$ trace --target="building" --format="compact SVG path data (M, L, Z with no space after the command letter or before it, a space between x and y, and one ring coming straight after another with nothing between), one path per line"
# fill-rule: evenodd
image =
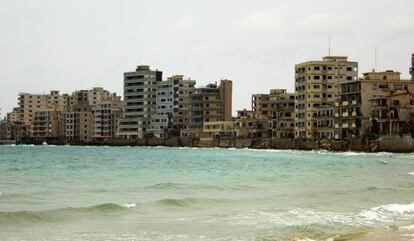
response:
M387 99L395 93L405 92L414 93L414 81L400 79L400 73L389 70L382 72L374 72L364 73L361 79L344 83L341 84L341 94L335 104L335 139L347 139L359 137L371 133L373 125L378 117L378 115L382 116L380 119L385 115L378 112L378 107L388 108Z
M231 113L232 109L231 107L232 103L232 80L221 80L220 85L214 84L209 84L204 87L196 88L194 92L191 96L191 101L190 99L191 107L191 117L190 126L189 130L185 131L183 135L187 135L198 136L203 130L203 126L205 122L232 121Z
M194 80L184 79L184 75L176 75L169 77L166 81L158 82L157 85L156 114L151 117L151 128L150 132L156 137L182 136L182 131L187 130L190 124L190 97L194 92L196 82Z
M269 102L271 106L271 118L272 137L279 138L294 138L295 134L295 94L287 92L287 90L283 89L272 89L270 95Z
M412 115L414 112L414 94L406 90L401 90L397 91L391 91L390 94L384 97L378 97L370 100L371 116L371 127L370 129L373 134L379 135L402 134L407 134L412 132L411 126L406 124L413 119Z
M148 66L141 65L136 68L136 71L124 73L124 101L123 114L119 121L118 131L117 136L128 139L145 138L147 131L150 127L151 116L156 115L156 91L158 82L162 81L162 72L157 70L154 71Z
M326 106L319 106L317 109L317 139L321 140L326 139L333 139L334 137L334 112L335 110L334 106L328 105L324 105Z
M122 114L122 110L123 106L120 95L119 97L114 94L102 96L99 100L95 100L92 102L93 104L91 107L93 124L92 125L93 130L92 135L92 139L98 141L102 141L110 139L115 138L118 127L118 121Z
M7 113L7 117L6 119L8 123L11 123L16 124L19 120L19 108L13 108L13 110L11 112Z
M61 122L61 111L53 110L48 110L40 111L41 110L34 112L34 117L31 130L31 138L38 140L44 141L49 140L58 140L60 136L61 130L60 132L61 125L60 120Z
M93 126L92 115L92 111L91 106L89 100L89 90L79 90L72 93L68 98L68 104L66 108L66 111L62 113L61 122L61 138L70 143L75 143L90 142L92 139Z
M296 94L295 111L295 137L301 139L318 139L318 111L320 107L329 106L333 106L339 90L339 84L350 81L356 80L358 75L358 62L350 62L347 57L339 56L327 56L322 59L322 61L310 61L295 65L295 90Z
M234 121L217 121L215 122L205 122L203 125L203 131L200 137L200 139L204 139L206 140L218 138L235 138L236 136L237 123Z
M45 111L49 110L64 111L67 104L67 97L63 95L59 94L59 91L50 91L50 94L38 94L24 93L20 93L18 98L19 102L18 113L19 113L18 120L22 125L27 126L30 130L31 128L34 117L36 111Z
M237 117L235 118L236 128L237 133L235 134L239 138L270 138L272 134L271 129L270 123L271 124L267 118L263 118L257 111L249 110L243 110L237 111Z
M268 94L253 94L251 99L252 107L251 105L252 111L254 111L258 117L266 119L270 119L272 110L271 111L270 95Z

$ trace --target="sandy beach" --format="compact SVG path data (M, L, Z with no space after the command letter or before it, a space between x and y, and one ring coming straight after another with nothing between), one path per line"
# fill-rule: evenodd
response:
M399 228L388 228L378 229L365 235L362 237L355 239L355 241L413 241L414 239L414 225L406 225L408 226L403 226Z

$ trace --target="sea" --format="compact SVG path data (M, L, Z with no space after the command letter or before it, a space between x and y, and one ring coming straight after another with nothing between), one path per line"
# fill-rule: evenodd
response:
M398 229L403 228L414 228L414 154L369 153L280 150L222 149L147 147L38 146L0 146L0 241L70 241L96 240L113 241L142 241L146 240L165 241L320 241L351 240L378 228Z

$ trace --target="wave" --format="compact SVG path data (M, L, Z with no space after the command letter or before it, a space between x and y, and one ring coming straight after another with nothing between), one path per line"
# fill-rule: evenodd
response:
M409 204L395 204L383 205L361 212L359 216L364 218L370 222L393 222L397 220L400 221L408 220L414 218L414 203Z
M254 189L254 187L246 185L225 186L221 186L205 184L193 184L175 183L170 182L166 183L159 183L143 187L144 189L151 190L235 190L239 191L248 190Z
M91 218L98 216L109 216L121 213L126 211L133 206L126 207L112 203L107 203L88 207L72 208L72 207L60 209L56 209L37 211L29 211L7 212L0 212L0 226L7 223L12 224L18 222L36 223L39 222L50 222L65 221L70 220L76 218L80 218L84 217Z
M182 199L162 199L155 202L154 204L159 207L166 208L197 208L206 207L212 205L222 204L228 202L229 202L229 200L221 199L201 198L184 198Z

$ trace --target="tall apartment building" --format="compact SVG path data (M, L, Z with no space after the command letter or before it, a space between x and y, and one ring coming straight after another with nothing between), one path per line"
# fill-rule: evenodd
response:
M203 129L203 125L205 122L232 121L232 80L221 80L220 85L214 84L209 84L204 87L196 88L195 91L191 96L191 119L190 130L186 131L184 135L191 135L198 136Z
M350 62L347 57L339 56L329 56L323 57L322 61L310 61L295 65L295 88L296 94L295 113L296 117L295 122L295 137L302 139L318 139L318 112L322 108L326 108L326 106L333 106L336 98L339 93L339 84L344 82L356 80L358 75L358 62Z
M295 94L287 92L287 90L283 89L271 89L269 97L269 102L271 110L271 117L272 125L271 123L272 131L272 137L279 138L294 138L295 132Z
M147 131L150 127L151 116L156 114L156 96L157 82L162 81L162 72L157 70L150 70L150 66L138 66L134 72L128 72L124 73L124 99L123 116L119 119L118 134L116 135L129 139L145 137Z
M92 118L91 107L89 103L89 90L80 90L72 93L68 98L69 103L67 107L67 111L62 114L61 127L61 134L62 138L69 142L88 142L92 140Z
M92 136L92 140L105 140L110 139L115 137L118 129L118 122L120 117L121 117L123 105L120 96L116 96L115 94L111 94L106 96L99 99L99 101L93 100L92 103L95 103L91 106L93 123L92 124L93 129Z
M185 79L183 75L175 75L170 77L166 81L158 82L157 85L157 92L156 107L157 113L151 117L151 127L150 131L157 137L181 136L181 131L187 130L190 123L190 95L194 93L195 85L195 80Z
M379 111L387 107L387 99L391 100L395 98L396 94L400 95L410 93L414 93L414 81L400 79L400 73L389 70L384 72L371 72L363 74L363 78L358 80L347 82L341 84L341 94L335 104L335 139L346 139L360 137L364 134L371 132L373 123L381 119L386 119L391 116L380 114Z

